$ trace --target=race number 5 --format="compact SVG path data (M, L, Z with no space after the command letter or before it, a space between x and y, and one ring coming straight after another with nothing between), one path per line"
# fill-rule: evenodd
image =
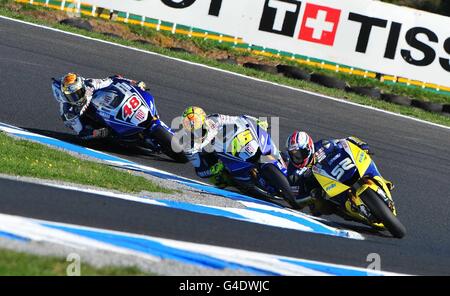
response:
M335 177L336 180L340 180L346 171L351 169L351 168L355 167L355 165L350 158L345 158L347 159L342 160L332 171L331 173L333 177Z
M140 107L141 103L139 99L138 98L133 96L125 103L122 109L123 110L122 112L123 118L124 120L132 116L136 110Z

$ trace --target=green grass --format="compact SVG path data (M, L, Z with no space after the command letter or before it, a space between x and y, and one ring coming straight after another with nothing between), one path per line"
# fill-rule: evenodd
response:
M67 269L73 261L69 262L64 258L40 256L6 250L0 250L0 276L67 276ZM134 267L112 267L96 268L84 263L81 257L80 268L80 276L126 276L149 275L153 275L155 274L146 273Z
M96 186L124 192L137 193L142 191L172 193L175 191L164 188L155 184L141 176L136 176L130 171L124 171L115 169L106 165L77 158L62 151L50 148L47 146L25 140L17 140L0 132L0 173L11 175L22 176L65 181L80 184Z
M440 114L426 111L412 107L398 105L343 91L324 87L311 82L301 81L250 69L241 66L217 62L216 60L204 57L186 53L174 52L167 49L152 45L138 43L133 41L109 37L99 33L82 30L72 27L46 21L38 20L0 6L0 14L30 22L41 24L67 31L76 33L95 38L114 42L120 44L158 53L165 55L215 67L244 75L278 83L284 85L315 92L378 108L397 113L410 116L435 123L450 126L450 117ZM300 66L311 72L321 73L338 76L340 78L344 78L351 86L376 86L387 92L394 92L397 94L438 102L445 103L450 103L450 96L436 94L416 88L385 84L375 79L367 79L352 75L348 75L325 70L318 69L306 66ZM205 50L213 49L215 41L192 38L191 40ZM144 36L150 36L156 32L154 30L147 28L138 29L138 26L129 25L135 33L140 33ZM250 54L244 51L240 51L223 44L221 46L229 51L231 56L246 55ZM187 41L188 37L175 35L166 32L162 34ZM274 61L276 59L270 58L262 59ZM288 65L293 62L287 61ZM31 5L23 5L26 7Z

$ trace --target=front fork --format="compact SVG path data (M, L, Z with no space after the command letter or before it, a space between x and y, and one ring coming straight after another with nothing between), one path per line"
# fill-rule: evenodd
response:
M351 190L349 192L349 196L346 202L345 207L348 214L354 218L356 218L359 220L365 220L370 223L376 226L381 226L383 225L374 222L374 218L366 206L362 201L360 197L366 190L373 190L384 202L389 208L396 217L397 214L395 205L391 196L388 183L382 177L376 176L373 180L369 178L363 178L352 186Z

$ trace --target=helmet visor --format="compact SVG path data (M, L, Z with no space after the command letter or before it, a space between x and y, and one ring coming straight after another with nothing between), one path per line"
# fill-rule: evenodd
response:
M69 103L76 105L80 105L84 102L83 101L85 94L85 88L83 87L72 93L65 93L65 95Z
M308 158L310 154L310 150L306 148L302 148L304 149L297 149L289 151L289 154L291 159L294 163L299 165L301 164Z

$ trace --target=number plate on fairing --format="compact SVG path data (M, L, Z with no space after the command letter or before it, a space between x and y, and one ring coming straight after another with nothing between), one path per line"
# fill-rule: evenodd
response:
M143 104L140 98L134 94L124 101L125 102L117 113L116 116L116 120L130 122L136 125L147 120L148 116L149 110L145 104Z

